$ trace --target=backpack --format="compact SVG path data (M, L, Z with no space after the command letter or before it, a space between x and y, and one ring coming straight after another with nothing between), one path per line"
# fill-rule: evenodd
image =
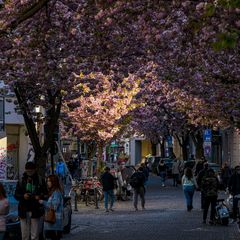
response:
M141 182L138 175L136 174L132 176L129 183L133 188L136 188L140 186L141 184Z
M64 163L58 163L56 169L56 173L63 176L65 175L65 167Z

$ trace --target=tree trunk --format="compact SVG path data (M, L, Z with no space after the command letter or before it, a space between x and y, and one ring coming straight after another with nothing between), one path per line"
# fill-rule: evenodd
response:
M17 82L14 87L14 91L16 96L24 119L25 125L27 129L35 154L34 160L38 167L39 174L45 177L46 169L47 154L50 148L51 144L54 144L54 133L60 114L62 102L62 99L60 91L58 91L53 95L49 92L49 103L51 104L51 108L47 110L45 133L45 137L44 141L43 146L41 146L38 134L36 128L35 123L32 117L27 101L24 96L24 90Z
M202 159L200 158L204 157L203 141L203 138L201 130L198 130L196 134L191 134L191 136L195 145L196 149L196 159Z
M188 147L187 149L188 144L188 140L183 137L182 143L183 141L182 146L182 148L183 160L186 161L188 160Z
M165 138L163 138L160 142L160 143L161 157L164 158L165 156Z
M97 163L96 170L96 174L98 177L101 173L103 169L102 170L103 164L102 158L103 152L103 145L104 147L103 143L99 143L97 146L97 151L98 149L97 154Z
M93 142L89 143L88 142L87 149L87 157L89 162L88 163L88 176L93 176L93 160L96 150L96 144Z
M182 136L183 137L179 137L178 134L175 134L175 136L177 139L181 148L182 154L182 156L183 160L187 161L188 159L188 147L187 149L189 142L189 132L187 131L183 131Z

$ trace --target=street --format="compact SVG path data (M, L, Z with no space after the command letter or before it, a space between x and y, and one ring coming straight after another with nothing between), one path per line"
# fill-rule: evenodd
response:
M200 193L195 191L194 204L194 208L191 213L186 211L185 202L181 185L173 188L171 179L168 180L165 188L161 187L159 178L155 176L151 176L147 186L146 201L146 210L135 212L131 201L117 201L114 206L115 212L105 213L101 202L100 209L96 209L92 206L86 207L82 205L78 205L78 212L74 212L72 222L72 229L70 234L63 237L67 239L75 240L79 239L86 240L94 239L99 240L122 239L127 240L134 239L143 240L147 239L156 240L162 239L169 240L178 240L182 239L187 240L211 240L220 239L224 240L239 239L239 233L235 224L230 224L227 227L219 225L212 226L208 224L203 226L202 221L202 212L200 208Z

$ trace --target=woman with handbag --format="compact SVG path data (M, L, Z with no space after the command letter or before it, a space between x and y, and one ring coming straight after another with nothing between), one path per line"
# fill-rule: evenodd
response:
M44 226L44 232L46 239L57 240L58 240L62 237L63 225L63 197L58 177L55 175L49 175L47 179L47 184L49 193L49 197L48 201L46 201L40 200L40 203L43 203L45 207Z

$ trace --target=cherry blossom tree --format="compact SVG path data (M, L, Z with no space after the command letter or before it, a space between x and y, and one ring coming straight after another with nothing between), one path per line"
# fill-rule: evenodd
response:
M29 1L21 1L20 9L14 1L7 1L6 7L0 10L0 24L4 29L4 33L0 35L1 39L0 54L0 77L14 88L20 105L24 113L25 121L35 150L40 159L51 144L47 142L41 146L34 132L34 106L43 105L46 110L47 116L42 120L46 121L49 130L47 139L52 139L52 132L57 122L62 102L78 95L72 88L78 84L79 78L74 78L73 73L83 72L84 75L99 72L108 77L114 82L121 83L122 79L132 76L137 79L156 82L151 86L161 87L161 82L168 90L164 93L170 106L174 104L174 110L186 116L188 124L208 126L215 125L221 126L233 123L239 126L239 99L236 93L239 89L239 39L236 34L239 27L239 7L236 0L224 1L214 1L161 0L157 1L139 0L132 1L128 0L89 1L85 0ZM34 9L35 3L39 7L21 20L16 16L24 16L25 9ZM142 87L147 89L148 83L144 82ZM159 96L153 95L153 100ZM229 6L223 2L230 2Z
M1 18L0 25L4 31L0 36L1 40L0 53L0 78L5 81L8 85L15 93L18 101L19 107L23 115L28 133L34 149L36 160L43 173L45 165L46 155L54 141L54 132L60 115L62 103L66 97L63 93L67 91L71 95L71 88L75 85L73 73L79 69L78 65L81 58L81 47L77 43L85 39L78 28L78 13L75 9L78 2L66 1L6 1L6 5L0 10L0 14ZM45 125L45 141L41 143L35 127L35 122L39 122ZM45 110L44 114L35 112L35 106L42 106ZM20 19L25 13L28 15Z
M119 135L130 121L129 114L132 110L138 106L134 98L139 90L139 82L135 77L130 75L128 78L124 78L120 83L112 80L114 76L106 75L99 73L84 75L82 73L78 76L75 77L80 80L79 84L75 86L75 90L79 94L77 98L69 100L66 104L64 109L65 116L64 123L74 129L74 134L82 140L86 142L94 141L96 143L98 151L97 162L97 169L99 170L102 160L103 147L108 143Z

